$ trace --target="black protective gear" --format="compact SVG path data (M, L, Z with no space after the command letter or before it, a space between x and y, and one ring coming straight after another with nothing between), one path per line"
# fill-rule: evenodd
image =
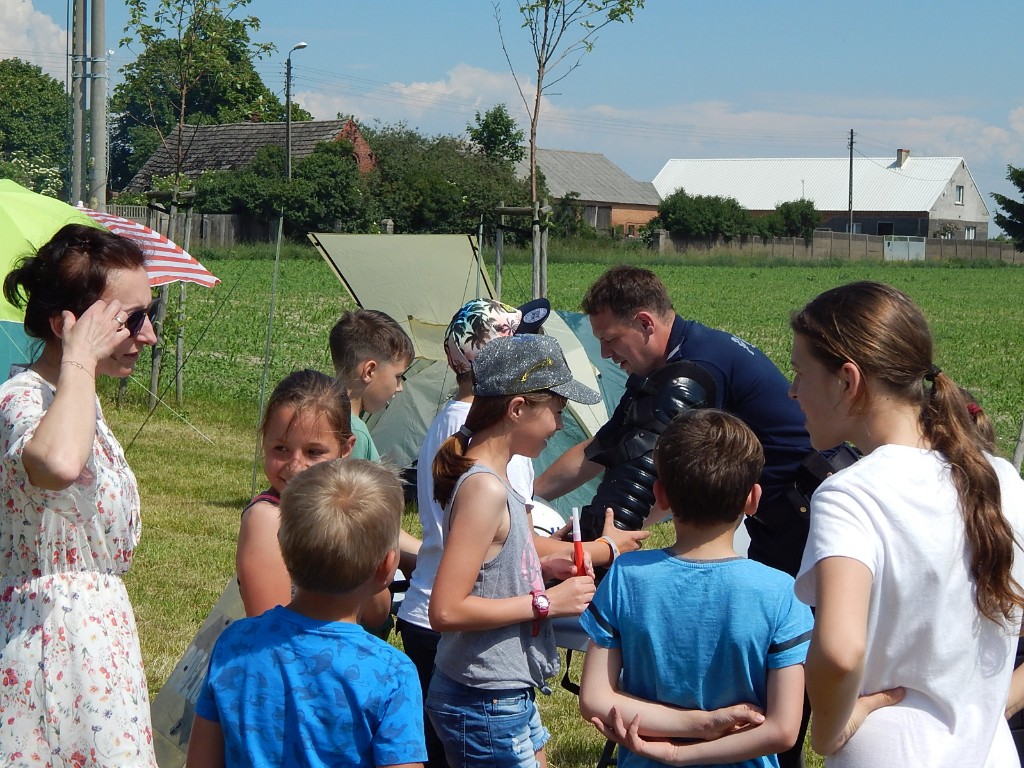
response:
M585 540L594 540L602 534L606 508L612 507L616 527L626 530L639 530L654 504L653 483L657 476L653 459L653 450L658 437L677 415L686 410L709 407L715 404L715 386L712 378L704 368L687 361L678 361L666 365L647 377L632 375L627 380L623 397L612 419L595 437L586 450L586 459L607 467L592 502L581 512L581 532Z

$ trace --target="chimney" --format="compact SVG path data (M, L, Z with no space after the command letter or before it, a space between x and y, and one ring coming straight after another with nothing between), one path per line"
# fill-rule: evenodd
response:
M902 168L906 162L910 154L910 149L897 149L896 158L896 165L898 168Z

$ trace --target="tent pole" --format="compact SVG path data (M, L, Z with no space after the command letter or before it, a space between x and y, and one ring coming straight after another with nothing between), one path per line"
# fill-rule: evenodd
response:
M484 217L481 213L478 228L477 256L476 290L475 297L481 297L481 275L484 268L484 262L482 253L484 238Z

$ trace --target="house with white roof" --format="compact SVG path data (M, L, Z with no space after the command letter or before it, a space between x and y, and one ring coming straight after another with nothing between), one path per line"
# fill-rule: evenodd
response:
M989 211L963 157L911 157L909 150L899 149L895 159L855 157L852 164L853 233L983 240L988 238ZM682 188L690 195L732 197L755 216L771 213L779 203L808 199L822 215L821 228L849 232L850 158L831 158L674 159L668 161L652 182L663 199Z
M537 148L537 164L543 174L548 191L555 200L560 200L570 193L579 194L578 202L583 206L583 220L603 233L620 226L624 236L634 236L640 228L656 216L661 199L652 183L634 179L600 153ZM517 163L516 172L519 177L526 178L529 174L529 160L525 158Z

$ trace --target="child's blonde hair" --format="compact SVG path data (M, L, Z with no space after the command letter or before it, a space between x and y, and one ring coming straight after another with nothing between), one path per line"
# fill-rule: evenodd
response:
M397 549L405 496L396 471L389 466L359 459L338 459L312 466L292 478L282 492L278 538L284 562L295 585L307 591L334 594L350 593L370 579L388 553Z

